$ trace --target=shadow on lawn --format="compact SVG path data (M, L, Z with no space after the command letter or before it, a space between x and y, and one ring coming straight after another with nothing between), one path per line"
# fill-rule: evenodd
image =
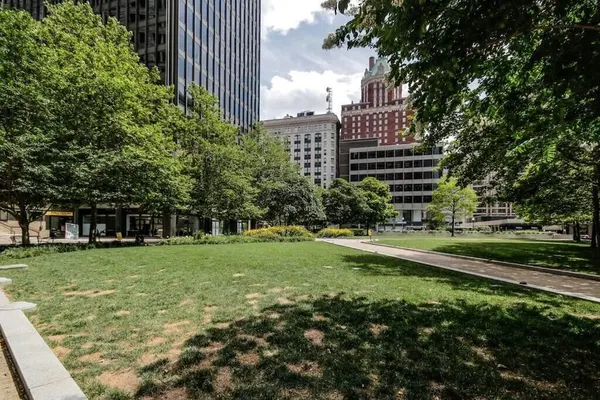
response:
M583 272L600 273L600 251L592 249L584 245L578 245L571 243L555 243L540 241L516 241L508 243L478 242L473 241L467 242L457 241L451 244L440 245L431 250L441 252L490 259L555 268L559 268Z
M422 278L426 281L433 281L450 285L453 289L489 295L501 295L531 299L555 306L559 306L562 303L558 300L551 300L547 293L540 292L524 287L518 288L512 285L481 278L471 276L467 274L459 273L391 257L364 253L366 254L346 255L342 258L349 268L360 268L359 272L375 276L406 276Z
M461 302L441 304L425 303L417 305L399 301L369 302L365 299L346 300L338 297L325 297L315 300L275 306L262 310L259 316L237 321L222 329L212 329L189 339L179 360L173 363L162 360L146 367L141 372L143 383L137 395L151 398L328 399L482 399L501 398L524 399L594 399L600 391L600 350L598 342L600 331L598 321L570 316L544 315L542 310L520 304L508 308L491 305L474 305Z

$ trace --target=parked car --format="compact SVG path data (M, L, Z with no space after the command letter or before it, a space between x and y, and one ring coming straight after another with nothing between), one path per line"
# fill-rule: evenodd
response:
M587 234L582 234L581 236L580 234L580 239L583 240L591 240L591 237Z

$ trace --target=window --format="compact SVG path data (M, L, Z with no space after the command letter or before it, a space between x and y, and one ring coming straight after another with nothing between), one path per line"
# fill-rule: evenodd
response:
M423 185L423 191L432 191L432 184L428 183L424 184Z
M413 156L413 150L411 149L405 149L404 152L404 156Z
M350 178L351 182L358 182L359 180L359 176L357 175L352 175Z
M411 204L413 199L412 196L404 196L404 203L409 204Z
M377 169L385 169L385 163L383 162L378 162L377 165Z
M375 151L372 151L368 152L368 158L371 159L375 159L376 157L376 153Z
M395 164L395 168L398 169L402 169L403 167L403 162L401 161L396 161Z
M404 164L404 168L412 168L413 166L413 161L405 161Z
M423 161L421 160L415 160L413 165L415 168L419 168L423 167Z
M375 163L368 163L368 169L371 170L376 170L377 168L377 164Z
M403 190L403 185L399 184L395 184L397 185L394 185L394 191L397 192L402 192Z
M386 169L393 169L394 167L394 162L392 161L388 162L386 162L385 165Z
M411 180L413 179L413 175L412 172L408 172L410 173L404 173L404 180Z
M377 158L384 158L385 156L385 152L383 151L377 151Z
M403 174L401 173L395 173L395 180L403 180Z
M350 156L351 160L355 160L359 159L359 153L351 153Z
M395 150L395 157L402 157L403 155L403 150Z
M404 187L404 191L408 192L413 191L413 185L411 184L405 184Z
M394 157L394 150L387 150L386 153L386 157L390 158Z
M392 173L386 173L385 175L385 179L388 180L394 180L394 174Z
M424 160L424 167L432 167L433 164L431 159L426 159L428 160Z
M376 174L376 179L380 181L384 181L385 179L385 174L379 173L381 174Z
M359 170L364 171L366 171L368 168L368 164L366 163L363 163L359 164Z
M351 164L350 166L350 170L352 171L356 171L359 170L359 165L357 164Z
M431 203L432 201L432 196L428 195L427 196L423 196L423 203Z
M413 179L423 179L423 172L414 172Z
M433 175L433 172L431 171L425 171L423 174L423 179L432 179Z
M421 196L414 196L413 199L413 203L422 203L423 201L423 197Z

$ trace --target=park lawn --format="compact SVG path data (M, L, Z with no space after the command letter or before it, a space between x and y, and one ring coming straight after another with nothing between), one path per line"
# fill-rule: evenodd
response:
M600 274L600 251L591 249L589 244L580 244L569 242L487 238L414 236L408 237L380 238L379 243L387 245L440 252L510 262L596 274Z
M28 316L90 398L126 399L131 398L158 399L204 398L319 399L369 398L410 399L440 398L589 399L600 393L600 305L502 284L323 243L303 242L200 246L149 247L82 251L28 258L29 269L5 273L15 282L6 289L12 299L37 302L38 310Z

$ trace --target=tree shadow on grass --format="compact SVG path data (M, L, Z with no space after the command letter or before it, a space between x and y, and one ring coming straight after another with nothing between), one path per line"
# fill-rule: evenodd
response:
M188 340L179 359L174 364L162 360L141 370L143 383L136 395L149 398L311 399L592 399L600 392L600 350L598 342L600 331L598 321L566 315L554 315L549 311L520 304L509 307L461 302L441 304L413 304L402 301L384 301L370 302L365 299L344 299L337 297L325 297L314 300L266 308L257 316L233 322L223 329L212 329Z
M571 243L555 243L540 241L525 241L515 240L509 243L502 243L485 241L479 242L471 241L465 242L457 241L451 244L441 245L431 249L438 252L518 263L592 273L600 274L600 252L585 246Z
M475 292L486 295L498 295L531 299L555 306L561 305L558 296L556 300L548 300L548 294L525 288L521 288L511 285L465 274L429 266L392 257L365 253L365 254L343 255L344 265L353 269L358 268L358 272L374 276L407 276L421 278L425 281L446 284L457 290L468 292Z

